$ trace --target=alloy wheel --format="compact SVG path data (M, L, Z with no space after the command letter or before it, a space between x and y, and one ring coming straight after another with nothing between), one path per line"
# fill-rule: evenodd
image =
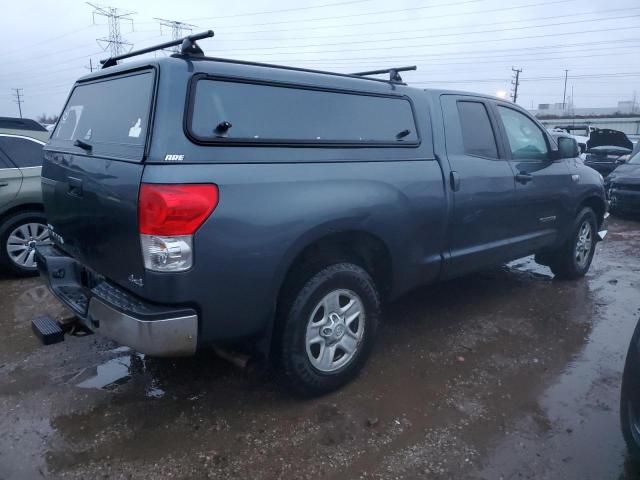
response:
M578 236L575 249L575 256L576 262L580 268L584 268L588 263L593 243L593 229L591 223L587 220L585 220L580 227L578 232Z
M306 337L306 351L311 364L318 370L324 373L330 373L343 367L353 360L361 346L364 335L365 323L365 313L363 303L358 295L350 290L341 289L332 291L322 298L313 310L307 324Z
M19 226L12 231L9 236L7 242L6 247L8 255L12 262L18 266L25 269L33 269L36 267L35 256L35 246L50 244L48 227L42 223L31 222Z

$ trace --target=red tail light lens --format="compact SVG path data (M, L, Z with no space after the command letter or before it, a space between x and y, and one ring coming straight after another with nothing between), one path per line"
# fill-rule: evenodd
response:
M203 223L217 206L219 198L218 186L211 184L141 184L138 206L139 230L141 234L169 236L184 235L192 235Z

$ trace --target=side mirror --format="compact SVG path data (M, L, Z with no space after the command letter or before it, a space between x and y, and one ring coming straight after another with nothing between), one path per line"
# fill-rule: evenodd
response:
M564 137L560 137L557 139L558 145L558 159L571 158L577 158L580 154L580 150L577 142L574 138Z

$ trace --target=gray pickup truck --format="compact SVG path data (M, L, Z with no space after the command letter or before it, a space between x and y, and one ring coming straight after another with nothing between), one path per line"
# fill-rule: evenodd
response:
M250 346L273 361L291 389L309 396L342 386L359 372L372 348L381 314L380 305L415 288L532 254L561 278L576 279L588 271L607 211L602 176L579 162L576 142L567 137L556 142L529 113L507 101L471 93L410 88L393 69L388 80L205 57L191 38L185 39L180 53L162 59L146 59L117 65L113 58L75 84L46 149L42 175L44 201L53 245L38 247L37 266L53 292L93 331L153 356L189 355L210 345Z

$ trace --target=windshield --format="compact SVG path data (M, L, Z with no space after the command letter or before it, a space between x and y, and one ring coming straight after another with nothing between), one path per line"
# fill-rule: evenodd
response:
M75 87L52 136L52 144L80 147L97 155L115 156L138 160L142 159L148 126L153 84L153 72L146 72L108 79L87 84L81 84Z

